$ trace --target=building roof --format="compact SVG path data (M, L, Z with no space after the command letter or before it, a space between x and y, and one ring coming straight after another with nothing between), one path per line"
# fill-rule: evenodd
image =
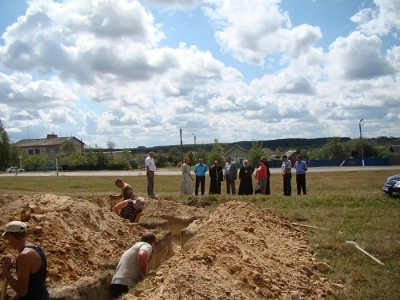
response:
M236 147L245 152L248 152L249 150L244 149L237 144L236 143L233 147L228 150L225 154L225 156L235 149Z
M394 153L400 153L400 145L391 145L391 146L389 150Z
M265 148L263 150L265 153L272 154L276 152L272 149L270 148Z
M292 155L298 153L296 154L301 154L296 150L291 150L287 151L284 155L286 155L288 158L292 156Z
M19 141L15 143L16 146L21 147L39 147L54 146L58 146L71 139L74 139L78 141L83 144L85 144L80 140L74 137L56 137L58 138L54 138L46 139L48 138L34 139L24 139Z

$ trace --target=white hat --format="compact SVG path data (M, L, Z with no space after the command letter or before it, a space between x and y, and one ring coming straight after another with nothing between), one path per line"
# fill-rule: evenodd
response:
M24 232L26 231L27 225L24 223L20 221L14 221L7 223L5 226L4 233L1 235L3 236L7 233L13 233Z

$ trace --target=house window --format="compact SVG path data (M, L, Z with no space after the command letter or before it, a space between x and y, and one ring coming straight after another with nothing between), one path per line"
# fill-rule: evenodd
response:
M29 149L28 151L28 155L33 155L33 149Z
M240 161L240 165L244 164L243 163L243 159L238 160Z
M35 149L35 153L36 155L40 154L40 149Z
M55 148L46 148L46 154L54 154L59 153L59 148L57 147L53 147Z

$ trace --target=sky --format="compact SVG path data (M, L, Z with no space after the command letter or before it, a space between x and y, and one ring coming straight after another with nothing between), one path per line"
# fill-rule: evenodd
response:
M265 140L285 138L309 138L335 136L358 137L361 118L363 137L400 136L400 1L396 0L192 0L71 0L61 1L39 0L1 0L0 8L0 118L13 142L28 138L45 138L48 133L77 137L90 146L106 147L107 141L113 141L117 148L179 144L181 128L184 143L212 143L215 138L224 143L247 140Z

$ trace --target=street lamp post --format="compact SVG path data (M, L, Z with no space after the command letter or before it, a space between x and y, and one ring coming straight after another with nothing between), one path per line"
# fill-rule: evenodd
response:
M363 168L364 166L364 160L363 147L362 132L361 122L364 120L362 118L359 122L360 139L361 147L361 151L362 163Z
M193 132L192 134L194 137L194 147L196 147L196 136Z

